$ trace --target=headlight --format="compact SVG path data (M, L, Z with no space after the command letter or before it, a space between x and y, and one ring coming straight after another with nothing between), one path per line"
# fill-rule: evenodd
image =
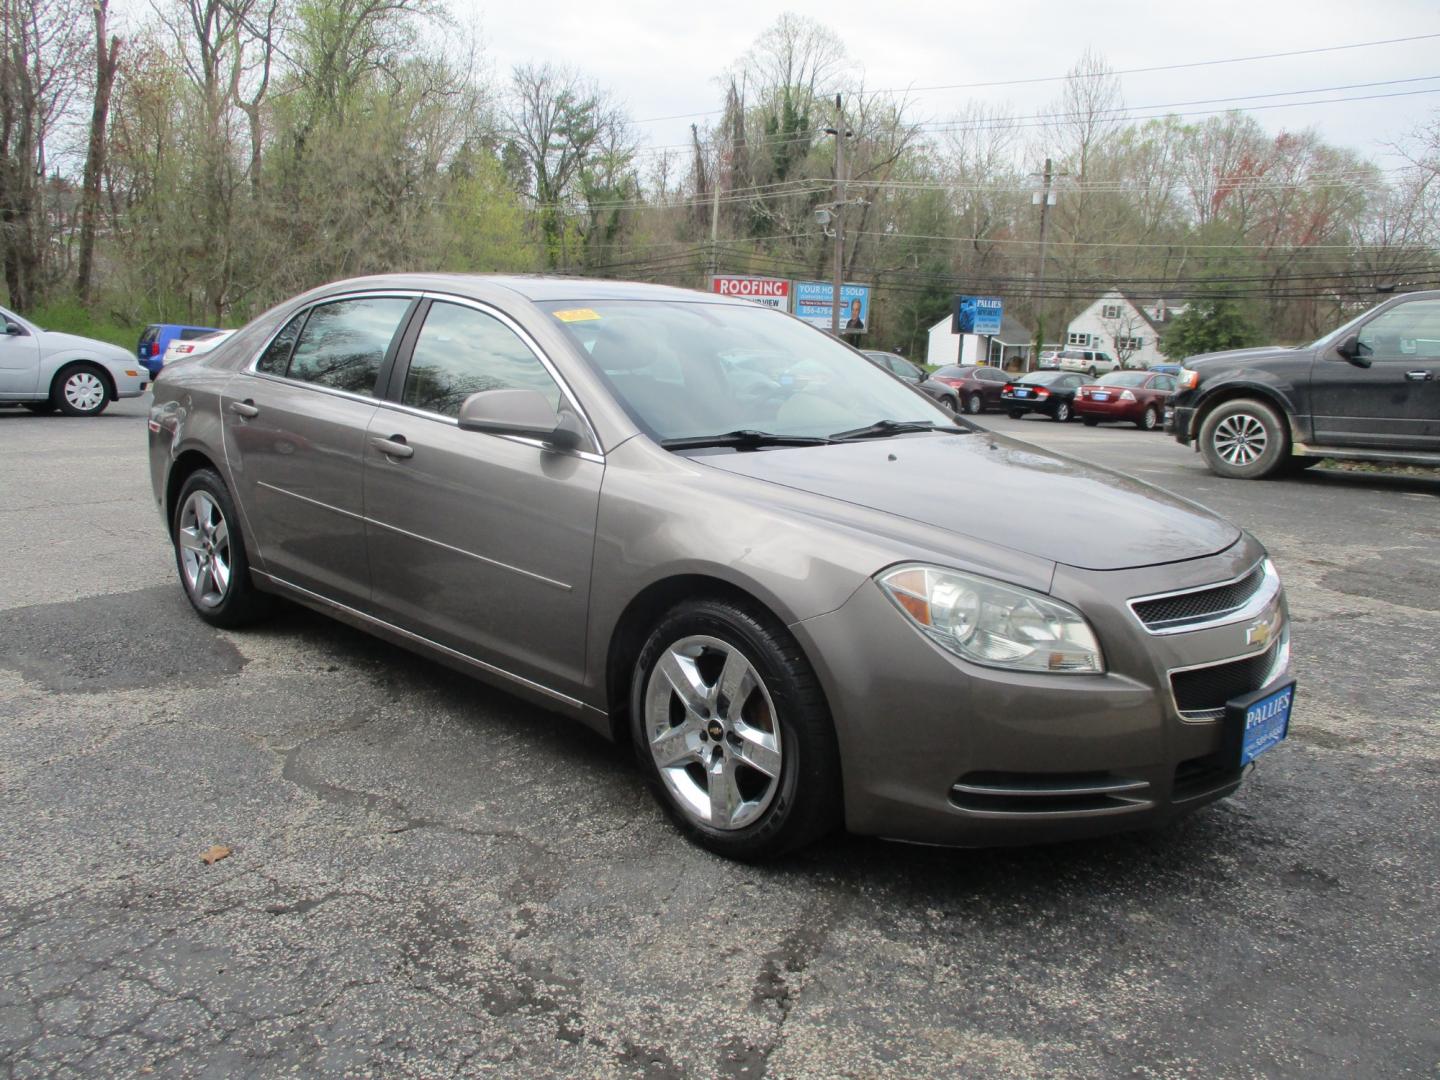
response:
M932 641L970 661L988 666L1020 670L1059 673L1104 673L1104 661L1097 639L1083 616L1071 607L1036 592L949 569L907 563L878 575L877 581L900 610Z
M1180 389L1185 390L1194 389L1198 384L1200 377L1199 373L1193 370L1182 368L1177 376L1177 382Z

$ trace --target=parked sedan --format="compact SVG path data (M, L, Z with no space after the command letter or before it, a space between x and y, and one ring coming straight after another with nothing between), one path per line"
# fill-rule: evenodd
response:
M234 330L219 330L188 339L177 337L171 340L165 351L161 370L179 360L202 354L214 348L234 333Z
M877 350L862 350L862 354L877 366L918 389L951 412L958 413L961 408L960 396L944 383L925 374L924 370L898 354Z
M959 396L962 407L967 414L976 415L988 408L1002 408L1001 395L1010 377L998 368L985 365L949 365L936 370L932 377L937 382L953 388Z
M1083 381L1080 375L1058 371L1036 371L1005 384L1002 390L1001 403L1012 419L1019 419L1029 412L1038 412L1062 423L1073 419L1075 394Z
M658 286L575 279L400 275L338 282L277 306L211 352L164 374L148 419L150 475L188 602L208 624L234 628L263 616L283 595L628 741L659 801L685 834L728 857L757 858L796 848L842 822L857 833L961 845L1046 841L1160 824L1235 791L1248 763L1284 738L1292 696L1285 594L1261 545L1237 527L1170 493L960 422L824 333L748 301ZM788 357L808 378L769 368L760 393L743 358ZM935 498L935 476L963 477L964 499Z
M57 410L68 416L96 416L103 412L112 400L141 395L149 384L149 374L126 349L94 339L44 329L1 307L5 333L0 338L0 405L23 405L33 413L44 414Z
M1074 410L1087 426L1095 426L1102 422L1119 421L1131 422L1147 431L1161 430L1167 402L1177 387L1176 379L1172 375L1143 371L1117 371L1103 376L1098 382L1081 386L1074 401Z

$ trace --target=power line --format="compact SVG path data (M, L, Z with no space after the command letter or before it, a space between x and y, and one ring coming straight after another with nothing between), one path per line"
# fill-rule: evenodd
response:
M1142 67L1112 71L1108 75L1117 76L1152 73L1293 57L1426 40L1440 37L1440 33L1434 33L1337 45L1307 49ZM876 96L893 93L919 93L958 89L972 89L1066 81L1074 76L1068 73L1059 75L955 84L913 87L889 88L856 92L864 96ZM724 114L724 109L641 119L628 122L632 125L637 125L685 119L693 119Z

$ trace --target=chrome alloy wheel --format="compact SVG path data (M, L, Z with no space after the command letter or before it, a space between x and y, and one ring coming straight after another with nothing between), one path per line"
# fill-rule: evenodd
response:
M99 408L105 401L105 388L100 378L91 372L82 370L73 373L65 379L62 390L65 399L70 406L80 412L90 412Z
M670 645L660 656L649 674L644 703L646 734L651 755L666 789L685 813L699 823L719 830L736 830L756 822L770 805L779 786L782 760L781 738L773 702L755 666L733 646L711 636L689 636Z
M1228 464L1239 467L1252 464L1264 455L1268 445L1269 438L1264 425L1257 417L1249 413L1240 412L1225 417L1216 425L1212 438L1215 451Z
M213 608L222 603L229 589L231 577L231 549L227 522L213 498L204 490L196 490L188 497L181 510L177 532L186 587L198 605Z

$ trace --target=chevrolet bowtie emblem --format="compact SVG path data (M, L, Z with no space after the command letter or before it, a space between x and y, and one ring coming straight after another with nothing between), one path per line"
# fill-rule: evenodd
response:
M1248 628L1246 632L1246 646L1265 647L1269 642L1273 632L1270 621L1260 621Z

